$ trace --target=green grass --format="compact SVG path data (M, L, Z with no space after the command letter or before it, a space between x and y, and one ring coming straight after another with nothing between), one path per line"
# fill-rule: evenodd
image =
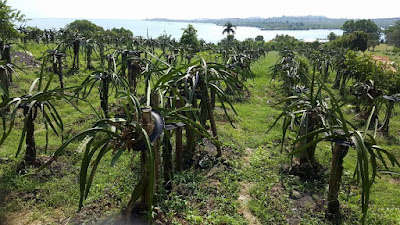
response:
M385 56L389 57L390 60L396 62L397 65L400 65L400 55L398 52L394 52L395 47L390 45L384 44L379 44L379 45L375 47L374 51L368 50L366 52L367 54L372 55Z

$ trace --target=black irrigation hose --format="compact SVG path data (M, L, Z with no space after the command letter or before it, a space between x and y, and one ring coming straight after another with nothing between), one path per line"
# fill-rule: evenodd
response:
M154 119L154 123L155 125L153 131L149 137L150 141L152 142L160 136L163 131L165 126L165 122L164 119L160 113L155 111L152 111L152 116Z
M164 119L160 113L153 111L151 113L154 120L154 128L152 132L149 137L150 141L150 142L154 142L161 134L163 131L165 126L165 122ZM134 150L139 151L146 149L146 146L145 141L142 141L134 145Z

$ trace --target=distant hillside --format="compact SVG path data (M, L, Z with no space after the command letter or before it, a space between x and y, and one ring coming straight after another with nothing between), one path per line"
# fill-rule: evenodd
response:
M302 16L298 17L292 16L281 16L283 17L259 18L261 17L241 18L234 18L212 19L179 20L173 20L158 18L152 19L148 19L155 21L168 21L181 22L204 23L213 23L219 25L223 25L229 21L237 26L244 26L257 27L261 29L268 30L297 30L320 29L340 29L345 21L350 19L337 19L329 18L322 16ZM400 20L400 17L396 18L386 18L372 19L378 26L383 28L387 28L395 24L396 21Z

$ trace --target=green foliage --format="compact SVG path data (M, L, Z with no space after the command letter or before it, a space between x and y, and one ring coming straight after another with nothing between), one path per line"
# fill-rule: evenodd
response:
M228 21L228 23L227 21L224 25L224 28L222 34L226 34L225 33L229 36L230 35L234 35L235 33L236 26L232 24L232 23Z
M282 118L284 119L282 129L282 148L287 135L287 131L298 125L296 140L291 144L296 147L289 155L295 155L300 154L300 163L302 163L302 155L306 154L309 161L313 162L316 145L322 141L330 141L335 142L334 146L343 145L347 148L351 146L355 147L357 154L357 165L355 171L355 175L362 188L361 198L362 214L363 212L362 222L365 223L369 202L370 190L377 173L377 161L383 164L386 170L390 170L386 162L388 161L394 166L400 166L394 155L378 146L375 139L376 131L376 127L373 135L368 134L371 120L374 114L375 107L373 107L370 115L363 131L350 131L349 127L355 130L355 126L345 119L344 114L339 103L332 93L320 79L316 77L314 64L314 73L310 79L309 90L302 92L295 96L291 96L284 100L287 104L283 111L277 118L273 126ZM374 63L367 57L359 58L355 52L349 51L347 54L345 64L349 69L349 73L353 72L352 76L359 80L364 80L369 74L374 72ZM329 181L329 190L337 190L340 185L335 187L340 180L342 171L340 170L341 162L332 160L332 169L337 167L337 170L331 171L331 175L340 173L339 177L331 177ZM334 201L338 201L337 194L329 192L328 196L329 204ZM346 156L347 150L340 156L334 155L335 151L333 153L333 158L341 157L341 161ZM287 86L294 87L293 82L285 82ZM291 65L283 60L282 65ZM329 96L329 104L325 101ZM373 168L371 172L369 168ZM333 209L331 213L335 213Z
M327 35L327 39L330 41L334 41L333 40L337 39L337 35L335 33L331 32L330 32L328 36Z
M399 48L400 46L400 21L398 21L395 26L390 27L389 29L385 30L386 39L387 43L395 46Z
M40 28L36 27L33 27L29 26L25 28L24 27L23 33L25 33L26 37L24 38L27 38L29 40L35 40L37 43L38 41L43 34L43 32Z
M133 37L133 35L132 31L129 30L122 27L120 28L112 28L111 31L115 33L119 36L131 38Z
M374 47L379 44L379 36L381 32L379 27L372 21L370 20L363 19L361 20L356 20L358 21L351 20L347 21L343 24L342 29L344 31L344 35L352 34L352 33L356 35L352 36L348 36L349 40L347 40L348 44L347 48L348 47L351 49L357 49L363 51L362 49L367 49L363 46L366 45L369 47L371 46ZM366 37L362 37L365 35L358 32L362 32L366 34ZM362 40L366 38L368 40ZM366 42L368 43L363 43Z
M270 46L272 50L275 50L280 52L285 49L289 49L293 50L300 46L301 42L297 39L289 35L277 35L275 38L270 41L271 45Z
M355 32L347 34L344 34L339 40L340 44L341 42L342 47L348 48L352 50L356 50L363 51L367 50L368 46L368 36L365 32L361 31L355 31Z
M172 47L172 44L171 35L163 34L161 35L157 38L157 39L159 43L160 47L163 52L164 54L167 47ZM200 45L200 42L199 43Z
M24 20L24 15L19 11L15 9L11 8L11 6L7 5L7 0L0 0L0 40L6 41L10 39L17 38L19 35L18 31L15 29L14 24L16 22L23 22Z
M347 71L349 76L357 81L362 82L371 77L374 76L377 68L374 63L369 56L362 54L360 54L355 51L350 50L345 54L346 59L344 62Z
M16 124L17 113L19 109L23 109L25 117L24 119L22 131L16 155L17 157L22 149L24 140L30 138L29 132L33 132L31 127L37 115L40 110L43 122L46 130L46 139L45 152L47 149L49 138L49 127L58 137L61 130L62 132L64 128L62 119L58 112L54 106L54 101L63 99L70 103L70 97L68 94L64 94L64 90L59 88L50 89L50 87L54 74L51 74L47 80L45 80L44 73L44 66L45 68L47 58L44 56L39 78L38 78L33 81L28 93L21 96L16 97L8 95L0 104L0 114L2 118L2 123L3 133L0 142L1 146L11 133L14 128L15 122ZM31 144L36 156L35 143L34 138L30 139L33 143L27 143L27 145ZM6 111L12 111L8 116ZM67 88L66 90L70 90L73 88Z
M271 67L271 71L272 79L279 79L284 82L282 84L282 88L287 96L295 95L297 88L303 85L308 83L308 76L307 78L308 70L308 64L302 60L298 57L296 55L294 51L287 49L289 50L284 50L280 52L281 58L275 65Z
M277 90L282 83L276 80L270 82L269 67L278 59L276 51L263 56L264 45L249 39L243 42L234 40L230 50L216 49L216 45L202 44L207 50L194 57L193 63L171 68L158 59L159 65L151 68L146 73L146 84L165 97L160 101L174 108L174 95L182 97L187 105L181 109L159 108L166 122L182 121L199 130L202 136L214 140L200 124L188 120L187 114L203 114L199 110L195 110L186 96L198 97L200 93L195 85L197 73L207 79L210 93L215 92L217 100L214 113L219 132L219 142L224 144L224 157L212 162L212 168L198 168L197 163L192 168L177 174L173 180L173 189L169 194L161 190L157 196L158 202L153 209L157 220L167 217L167 223L220 224L246 224L250 222L241 214L242 207L246 207L263 223L277 223L324 224L324 196L326 188L326 181L302 182L296 177L286 173L290 161L286 154L280 154L281 132L278 128L266 133L283 106L274 107L270 106L284 98ZM22 122L18 121L0 150L1 173L4 179L0 179L0 189L10 193L0 205L0 220L26 210L34 213L25 216L31 221L59 221L61 217L71 218L70 223L77 223L76 218L84 218L84 223L103 217L120 215L120 208L125 206L134 185L142 181L138 176L139 159L126 150L116 149L112 151L118 143L130 144L121 136L129 125L126 118L93 121L96 114L87 106L80 103L86 114L79 113L74 107L66 107L63 100L54 104L64 122L64 138L70 139L89 127L102 130L92 130L69 142L63 154L54 155L57 160L34 176L22 178L13 173L14 157L10 156L18 146L19 134L23 126ZM371 189L371 213L366 220L372 223L395 224L398 220L397 200L389 197L396 194L397 176L391 177L382 175ZM346 158L344 184L339 196L345 216L345 223L356 223L360 214L358 208L361 196L365 196L365 190L354 185L349 174L356 169L357 151L351 151ZM311 104L309 92L298 93L304 96L297 103L308 107L305 111L323 111L330 107L336 94L318 93L319 88L315 86L313 98L318 99ZM359 70L351 73L355 80L373 77L372 66L358 52L349 54L348 71ZM243 71L249 71L255 75L245 83L249 90L243 89L246 101L237 102L224 90L229 86L234 87L245 79ZM11 96L24 91L36 76L35 69L28 69L28 74L18 73L19 78L11 88ZM310 65L316 65L318 74L319 63L315 60L297 56L296 61L302 66L292 63L293 67L282 72L307 71ZM316 156L326 169L331 156L330 142L317 145ZM138 38L131 47L139 49L153 48L156 54L160 53L161 41L152 39L146 40ZM91 73L90 79L103 79L90 71L83 69L80 73L66 77L68 85L79 85ZM125 100L110 94L110 116L119 115L123 107L131 107ZM36 56L47 50L46 46L28 42L26 48ZM39 122L36 135L40 147L46 142L44 124ZM86 96L97 111L101 110L97 94L92 92ZM296 190L307 195L309 204L299 204L304 198L294 199L291 193ZM174 54L171 49L178 49L173 41L165 38L165 54ZM131 104L138 107L147 100L142 90L143 84L139 83L138 96L143 99ZM49 150L55 150L61 145L51 132L49 140ZM384 139L378 135L379 140L393 142L388 149L396 154L397 138ZM79 193L82 201L87 198L80 214L75 213ZM314 50L310 54L320 58L320 52L337 55L336 51ZM352 120L353 114L343 106L344 118ZM246 204L239 202L246 188L249 200ZM117 42L105 39L104 46L114 48ZM117 56L112 67L122 68L122 61ZM289 41L287 46L294 46L295 53L301 52L300 43L294 45ZM98 69L100 57L93 55L93 66ZM385 86L397 80L397 75L392 74ZM393 114L394 130L398 131L397 115ZM350 200L346 199L346 190L351 184ZM285 143L292 142L293 136L289 131ZM90 80L87 87L92 86L96 89L96 81ZM311 43L310 47L321 48L321 43ZM325 84L329 84L332 74L330 70ZM305 192L310 191L318 193L316 198ZM199 56L204 57L207 63L197 60ZM199 154L206 152L200 144ZM120 46L129 43L119 39ZM100 146L102 141L107 142L108 147ZM51 87L58 87L54 78ZM294 122L302 120L299 113ZM118 163L110 169L109 162ZM213 60L227 64L209 63ZM382 164L377 162L378 169L382 169ZM314 203L319 204L318 209L313 208ZM279 49L284 49L284 44L280 43ZM113 51L105 49L105 55ZM298 87L294 90L308 91ZM358 151L369 151L368 147ZM229 123L234 122L236 130ZM72 59L66 57L67 64ZM46 78L50 75L45 69ZM196 98L197 105L202 101ZM153 75L148 83L147 77ZM363 204L369 200L364 197ZM241 121L235 113L241 116ZM62 215L55 213L61 211ZM277 125L282 125L280 120Z
M65 29L68 31L75 33L77 33L76 32L81 34L85 37L88 38L93 37L97 34L96 33L102 32L104 29L88 20L84 20L76 20L66 25Z
M193 52L198 52L200 48L200 44L197 38L197 31L194 27L194 26L190 24L186 27L188 28L182 29L183 33L180 39L180 43L187 46L191 48Z
M343 24L342 29L343 30L345 34L352 33L356 31L362 31L366 33L379 33L380 31L379 27L372 21L370 20L363 19L361 20L356 20L358 21L351 20L347 21Z
M259 35L255 37L255 41L264 42L264 37L261 35Z

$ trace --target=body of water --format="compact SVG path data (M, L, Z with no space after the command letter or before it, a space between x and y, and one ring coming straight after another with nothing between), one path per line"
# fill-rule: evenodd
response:
M165 33L178 40L179 40L182 34L182 29L187 27L189 23L179 22L148 21L140 20L126 20L104 19L89 19L94 23L106 29L117 28L123 27L132 31L135 36L139 36L156 38ZM266 41L273 39L277 35L286 34L305 41L313 41L319 39L325 39L331 31L338 35L342 35L342 30L338 29L328 30L330 29L306 30L263 30L253 27L237 27L236 31L235 38L242 41L248 38L254 38L259 35L262 35ZM219 26L215 24L207 23L191 23L198 32L198 38L210 42L216 43L225 37L222 33L223 29L223 26ZM38 18L29 20L26 24L28 26L36 26L42 29L48 29L53 28L57 29L62 28L69 23L73 22L75 19L46 18L41 19Z

